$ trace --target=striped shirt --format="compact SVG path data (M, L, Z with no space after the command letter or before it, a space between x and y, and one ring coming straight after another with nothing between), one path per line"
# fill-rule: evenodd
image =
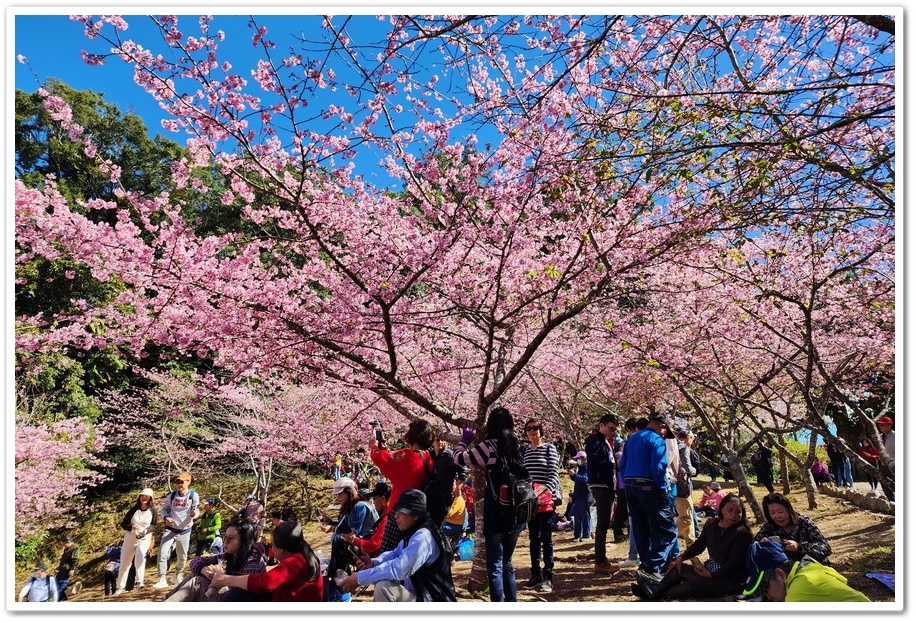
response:
M557 500L563 497L559 481L559 455L555 447L551 443L546 443L534 448L527 446L522 449L522 462L534 481L547 487Z

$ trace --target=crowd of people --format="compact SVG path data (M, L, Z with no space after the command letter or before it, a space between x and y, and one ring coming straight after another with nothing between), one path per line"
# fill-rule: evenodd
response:
M106 550L105 594L122 595L130 578L134 587L145 587L145 570L160 532L155 589L169 589L163 601L346 601L372 584L374 601L457 601L451 573L457 539L475 532L470 468L483 468L483 542L490 601L517 601L519 590L552 591L554 579L554 533L564 518L576 542L594 539L593 572L613 575L624 569L636 570L631 593L647 601L716 598L728 596L775 601L868 600L830 566L831 544L810 518L795 511L789 499L773 490L772 475L764 477L762 464L773 461L770 441L760 443L753 459L760 483L770 491L761 502L765 520L753 536L742 499L724 491L717 481L706 483L695 505L692 480L703 466L703 456L693 448L693 433L656 410L624 422L625 438L619 434L620 419L610 412L599 417L582 450L549 443L543 421L530 418L523 424L524 444L509 409L497 407L490 412L482 434L465 427L455 448L449 448L442 432L423 420L412 421L401 438L402 448L390 449L378 433L368 453L380 476L373 489L338 470L331 491L340 510L336 519L317 511L322 531L330 536L331 559L321 559L304 537L300 521L289 508L271 514L272 529L267 534L265 505L251 493L225 526L214 499L200 500L187 471L176 476L173 489L157 507L152 488L143 488L121 521L122 541ZM20 601L61 601L80 589L74 578L81 552L71 536L66 534L57 575L50 575L41 561L19 595ZM521 519L505 513L505 492L498 479L508 465L532 480L538 496L535 511ZM530 567L519 580L512 558L522 533L527 531ZM561 517L557 508L564 499L560 476L566 454L565 470L573 484L567 512ZM609 533L615 542L629 542L627 559L610 561L606 547ZM877 421L887 453L893 458L893 432L883 417ZM446 504L426 494L433 479ZM188 564L192 533L196 538L195 554ZM175 559L170 582L168 570L174 549Z

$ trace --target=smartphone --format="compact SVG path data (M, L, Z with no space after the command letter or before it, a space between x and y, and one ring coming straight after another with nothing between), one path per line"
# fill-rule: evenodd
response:
M383 431L380 429L375 429L375 434L377 445L381 446L384 442L383 435Z

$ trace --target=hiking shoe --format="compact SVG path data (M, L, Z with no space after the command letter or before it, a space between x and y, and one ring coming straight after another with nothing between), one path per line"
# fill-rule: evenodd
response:
M124 589L117 589L113 594L115 597L124 593Z
M594 567L595 572L602 573L607 573L612 574L617 573L620 569L620 564L607 560L600 563L596 563Z
M619 563L620 569L635 569L640 565L637 561L629 559L625 559L625 560Z
M549 579L545 579L538 588L538 592L552 592L553 588L552 581Z
M153 588L157 589L161 589L168 588L169 585L165 577L161 578L160 578L158 582L153 585Z
M522 588L527 589L531 589L539 587L544 581L542 577L538 576L532 576L526 583L522 585Z
M78 581L73 583L68 587L70 590L70 595L76 595L82 587L82 582Z
M175 584L177 585L181 584L184 579L184 578L183 574L177 574L175 580Z
M613 539L614 543L619 543L627 541L629 539L622 533L617 533L619 534L614 534Z
M135 583L134 588L145 588L145 582L137 582L139 583Z

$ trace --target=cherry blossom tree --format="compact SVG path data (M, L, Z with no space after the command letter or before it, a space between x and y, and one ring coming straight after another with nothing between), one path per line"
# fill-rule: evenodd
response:
M220 55L227 32L210 29L217 19L205 15L187 29L177 16L149 17L162 36L158 46L123 39L128 21L118 16L76 17L98 48L83 55L91 64L117 57L132 66L135 80L171 115L164 128L187 133L188 155L172 166L173 183L182 193L152 196L119 189L117 201L89 197L72 206L51 181L39 189L16 183L16 236L20 257L65 255L101 281L119 279L127 288L111 302L45 318L18 318L19 326L40 324L42 331L17 333L17 347L38 352L59 347L95 348L114 345L140 359L158 344L205 359L237 385L268 378L275 386L302 381L353 388L389 413L480 427L490 407L508 399L531 365L567 326L595 310L598 327L614 309L616 338L642 350L660 374L689 366L692 350L664 323L682 309L662 308L665 280L725 231L762 237L786 219L816 222L837 210L855 232L893 216L894 106L893 30L886 19L810 15L802 16L507 16L383 17L389 26L378 47L357 37L354 17L326 18L308 36L283 49L254 17L250 42L262 52L255 66L238 68ZM247 224L235 232L199 232L186 215L204 189L196 171L215 167L228 181L221 202ZM48 111L89 155L93 144L61 101L46 97ZM756 335L789 363L779 330ZM621 312L639 286L651 307ZM363 170L368 158L391 183L375 183ZM86 209L110 213L110 218L93 222L82 216ZM116 186L122 172L103 160L100 164ZM807 349L805 371L818 368ZM732 345L724 356L744 354ZM478 554L476 580L483 578Z

